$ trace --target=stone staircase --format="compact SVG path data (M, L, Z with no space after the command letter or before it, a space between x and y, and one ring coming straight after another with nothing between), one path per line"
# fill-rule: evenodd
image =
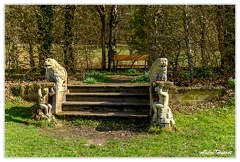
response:
M62 103L62 111L56 115L73 116L97 116L106 117L110 116L115 117L145 117L145 118L149 117L149 85L138 85L116 84L108 84L106 85L68 85L69 92L66 96L66 101Z

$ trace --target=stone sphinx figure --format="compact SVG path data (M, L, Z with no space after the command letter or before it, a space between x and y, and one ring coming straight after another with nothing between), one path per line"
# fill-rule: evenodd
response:
M66 87L67 85L67 73L66 69L59 64L55 59L49 58L48 59L47 58L45 62L46 74L46 80L49 82L53 82L57 83L60 87Z
M154 61L149 71L149 78L151 83L155 82L156 81L167 81L167 70L168 60L165 58L158 58L158 59Z

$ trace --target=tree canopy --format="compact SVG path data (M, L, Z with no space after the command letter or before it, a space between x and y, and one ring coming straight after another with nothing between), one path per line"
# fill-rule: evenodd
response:
M87 68L96 64L95 68L107 69L111 70L113 62L113 55L117 54L120 46L124 46L127 50L129 54L150 54L149 66L156 59L160 57L166 57L169 61L169 66L174 76L178 72L180 68L186 68L190 78L197 69L216 69L222 74L235 76L235 5L97 5L5 5L5 68L15 71L23 69L37 70L41 71L43 62L45 58L50 57L54 58L67 68L68 72L75 73L78 69ZM93 54L93 50L101 49L101 55L97 56Z

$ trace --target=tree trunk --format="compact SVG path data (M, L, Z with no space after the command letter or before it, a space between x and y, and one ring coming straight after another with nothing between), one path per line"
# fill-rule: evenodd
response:
M116 33L117 17L117 5L113 5L111 8L110 18L109 29L109 43L108 60L108 71L111 71L112 67L111 64L113 60L113 58L116 53Z
M178 50L176 56L174 57L173 72L173 78L176 78L178 71L179 58L181 51L181 45L180 41L176 40L175 40L177 43L178 49L177 47Z
M205 58L206 58L205 53L205 31L206 27L205 22L205 17L202 5L200 5L199 8L199 15L200 27L201 27L200 31L201 39L200 43L201 53L201 63L203 68L207 66L208 66L207 62Z
M33 58L33 45L31 40L29 38L28 42L29 46L29 52L30 62L30 66L32 71L35 70L35 62Z
M162 57L166 57L165 52L164 54L163 39L162 41L163 32L164 16L162 12L162 6L156 5L152 5L154 6L150 6L147 10L148 12L147 16L148 18L147 22L148 30L147 36L148 34L148 45L150 56L150 60L148 61L148 65L150 65L158 58Z
M72 44L73 46L73 39L74 33L73 35L72 27L74 24L74 15L76 7L75 5L67 5L66 7L65 18L65 22L64 37L65 35L64 44L64 61L67 71L73 73L75 72L74 60L73 49Z
M36 15L37 19L38 29L38 36L40 46L39 57L39 66L41 69L41 73L43 74L45 73L45 69L43 68L44 62L47 58L52 56L51 52L50 52L53 39L52 37L53 19L53 12L54 14L53 6L51 5L41 5L40 8L40 14L38 14Z
M106 68L106 54L105 50L106 46L105 40L106 42L106 12L105 5L98 5L97 8L98 12L100 16L102 26L101 29L101 38L102 54L102 70L105 70Z
M154 39L153 43L155 48L154 47L156 55L158 55L158 57L162 57L162 58L166 57L164 52L163 49L162 41L158 41L161 40L163 29L163 17L162 10L161 6L154 6L156 11L154 13L154 26L153 24L154 28L154 36L153 34Z
M186 4L183 9L183 20L184 28L185 40L186 48L186 52L188 59L188 67L190 75L190 78L192 78L193 72L193 55L191 51L190 36L189 27L189 25L190 21L189 23L190 18L188 14L187 8L188 8Z

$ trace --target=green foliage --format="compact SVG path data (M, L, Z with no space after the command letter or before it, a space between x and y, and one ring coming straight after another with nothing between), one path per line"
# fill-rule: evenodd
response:
M233 109L235 109L235 98L234 97L232 98L227 102L226 107Z
M52 31L53 26L53 22L54 6L48 5L41 5L40 8L41 13L37 15L38 21L38 27L39 31L38 31L41 41L40 39L41 45L41 50L46 56L47 52L49 53L53 39L50 34Z
M85 83L94 84L98 82L107 82L111 80L112 79L108 77L104 75L104 74L97 71L95 71L91 72L85 73L84 80L83 82Z
M194 76L196 76L202 78L206 78L210 77L214 75L213 71L210 69L199 68L195 68L194 71Z
M85 83L92 84L96 84L97 82L97 80L96 79L91 77L87 77L86 80L85 78L83 82Z
M126 75L136 75L138 73L137 69L128 69L123 73Z
M157 126L151 126L148 128L148 132L151 133L157 133L155 134L160 133L161 133L161 128Z
M147 43L147 35L148 35L146 31L147 25L146 21L145 20L147 9L147 7L145 6L140 6L137 8L135 8L134 16L130 19L130 23L131 29L133 34L131 36L132 38L130 42L128 42L128 44L132 49L138 53L146 53L147 47L146 49Z
M32 125L36 125L35 126L40 128L51 127L55 127L57 123L56 121L52 120L51 121L45 120L28 120L27 123Z
M206 78L204 79L211 77L215 76L214 75L214 71L213 73L212 69L196 68L195 68L193 73L193 77L200 78ZM189 71L184 71L186 72L183 72L182 76L186 79L190 79L191 77L191 75Z
M135 79L131 80L131 82L138 83L144 83L149 82L148 73L145 73L141 74L141 75L136 77Z
M30 80L30 76L31 75L27 74L25 75L24 76L24 80L26 81L30 81L31 79Z
M68 50L64 46L69 46L69 50L73 52L74 62L78 64L73 67L77 70L83 67L88 69L99 68L101 65L101 51L99 39L101 32L99 32L100 19L96 14L96 6L90 5L78 5L74 6L56 5L6 5L5 10L5 40L6 68L15 71L22 68L29 68L29 62L23 60L34 60L34 65L30 68L43 67L43 62L45 57L52 57L59 61L63 65L64 61L71 61L63 58L64 50ZM184 6L172 5L119 5L121 17L125 22L117 24L118 45L116 49L118 54L135 54L151 54L151 59L166 55L169 59L169 65L176 67L187 67L187 56L184 55L187 46L184 46L185 40L184 25L182 15ZM208 67L219 67L224 59L229 59L231 65L227 65L234 69L234 51L234 43L235 37L234 30L235 14L235 6L215 6L213 5L197 6L192 5L188 7L187 13L193 22L189 24L189 33L192 37L191 43L194 56L193 63L196 67L204 64ZM67 12L66 7L76 7L76 12L73 19L66 16ZM223 48L218 47L218 34L224 34L223 44ZM201 33L205 33L205 37L209 39L204 46L200 45L203 38ZM222 28L218 28L220 21L225 28L231 33L226 35ZM109 15L111 6L106 5L106 15ZM220 57L223 53L224 48L229 49L225 56ZM208 72L200 72L203 77L210 75ZM30 53L39 53L40 59L37 55L32 58ZM204 22L212 22L210 28L207 23L205 28ZM66 33L71 28L75 30ZM105 24L109 24L109 17ZM109 29L105 34L109 36ZM220 20L229 20L231 23ZM120 46L124 45L124 51ZM211 46L215 48L213 53ZM194 32L200 30L203 32ZM36 64L39 59L40 63ZM221 12L225 10L229 12ZM216 14L219 15L217 19Z
M235 79L231 78L229 78L228 82L229 86L233 89L235 89Z
M185 72L184 71L183 76L185 79L190 79L191 75L190 72Z
M85 78L91 77L99 80L102 79L106 78L105 77L103 74L97 71L92 71L94 72L89 72L85 73Z
M12 89L12 94L16 96L20 96L21 91L22 87L19 85L18 85L13 88Z
M87 126L85 125L90 126L95 128L101 124L101 121L96 120L92 119L85 119L79 118L81 119L76 118L78 119L75 119L69 122L73 124L73 125L82 126Z

